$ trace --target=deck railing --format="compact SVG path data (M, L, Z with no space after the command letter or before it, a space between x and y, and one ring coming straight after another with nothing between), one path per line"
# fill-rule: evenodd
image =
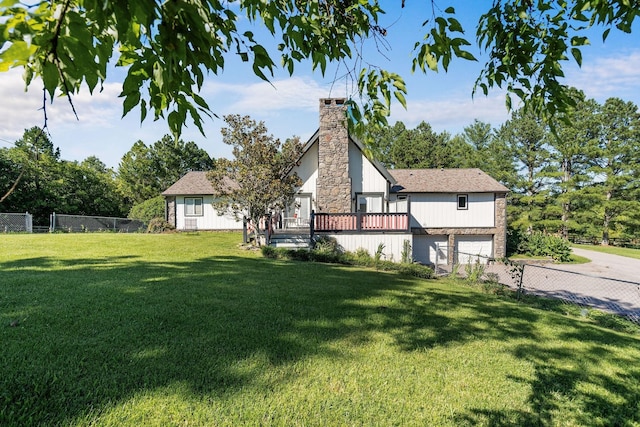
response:
M357 212L355 213L312 213L312 220L314 231L320 231L324 232L331 231L355 231L359 232L394 231L406 231L410 230L409 213L367 213Z

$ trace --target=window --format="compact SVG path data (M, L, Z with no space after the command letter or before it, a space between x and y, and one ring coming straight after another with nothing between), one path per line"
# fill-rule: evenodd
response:
M383 194L358 194L356 198L356 210L360 212L367 213L378 213L383 212Z
M203 199L200 197L196 198L192 197L185 197L184 201L185 203L185 216L203 216Z
M464 210L468 209L468 195L464 194L461 194L457 195L457 209L460 210Z

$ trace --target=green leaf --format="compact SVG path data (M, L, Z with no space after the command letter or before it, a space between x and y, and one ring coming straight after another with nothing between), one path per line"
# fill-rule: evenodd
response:
M402 92L396 91L395 90L394 95L399 102L405 109L407 108L406 101L405 97Z
M575 47L571 49L571 52L578 65L581 66L582 64L582 55L580 49Z
M30 45L23 41L14 41L4 52L0 53L0 72L8 71L11 67L22 66L26 64L31 56L36 52L37 48L35 45Z
M123 112L122 117L123 117L135 107L140 102L140 98L141 98L140 92L136 91L137 92L132 92L126 96L124 101L123 104Z
M48 61L43 64L42 77L44 85L50 96L52 100L59 81L59 73L57 67L52 62Z
M430 52L428 52L424 57L426 61L428 67L433 71L438 71L438 63L436 58L434 54Z

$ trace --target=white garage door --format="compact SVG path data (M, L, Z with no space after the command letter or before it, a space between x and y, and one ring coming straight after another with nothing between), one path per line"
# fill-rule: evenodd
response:
M412 250L414 261L428 265L443 264L447 264L447 244L448 240L447 236L439 236L415 235L413 241L414 241Z
M462 264L474 263L478 257L482 263L486 262L486 258L481 258L482 257L493 257L493 236L476 235L474 236L460 236L456 238L456 246L458 257L458 262ZM478 255L482 256L479 258Z

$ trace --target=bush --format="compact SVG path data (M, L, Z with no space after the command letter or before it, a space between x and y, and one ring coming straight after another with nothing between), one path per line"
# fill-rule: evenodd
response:
M377 270L386 271L395 271L401 274L426 279L435 278L433 269L419 264L411 263L397 263L387 260L375 259L364 249L360 248L354 253L344 251L337 243L336 239L323 237L316 242L316 246L314 250L277 248L266 246L261 247L261 251L264 257L272 259L286 259L307 262L320 262L371 267L375 266ZM384 247L383 245L377 249L380 254Z
M158 196L145 201L132 207L128 215L128 218L140 220L148 224L152 219L164 217L165 209L165 202L163 196Z
M149 223L147 230L148 233L160 233L174 231L175 227L171 224L161 218L153 218Z
M400 273L406 275L426 279L430 279L434 278L434 273L433 269L423 265L412 263L403 263L401 264L395 264L398 266L397 268Z
M535 232L528 235L523 235L518 248L518 252L531 256L550 256L554 261L565 262L570 261L571 251L568 241L560 237L539 232Z
M280 257L275 247L265 245L260 248L260 249L263 256L267 258L273 259L277 259Z

